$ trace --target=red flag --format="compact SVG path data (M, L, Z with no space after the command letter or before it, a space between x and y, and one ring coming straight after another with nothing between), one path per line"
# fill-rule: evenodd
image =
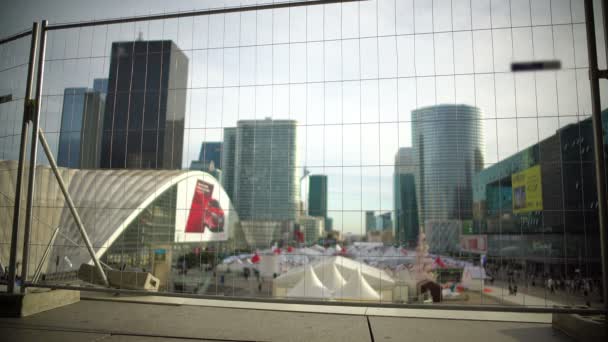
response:
M443 262L439 256L435 259L435 263L442 268L446 268L446 266L444 262Z
M281 249L277 247L278 248L274 248L273 252L275 253L273 254L280 255L281 253Z
M253 264L260 262L260 257L256 252L253 257L251 259L252 263L255 263Z
M293 247L292 246L288 246L287 251L288 253L292 253L293 251Z

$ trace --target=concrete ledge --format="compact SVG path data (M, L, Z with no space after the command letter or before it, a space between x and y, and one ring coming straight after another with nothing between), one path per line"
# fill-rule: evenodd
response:
M38 289L29 293L23 294L8 294L4 293L0 294L0 317L24 317L71 304L78 302L80 299L80 291L62 290L56 290Z
M601 315L591 316L585 316L577 314L553 314L552 319L552 326L578 341L606 341L606 332L604 325L606 322L605 316L602 316L603 320L599 319Z

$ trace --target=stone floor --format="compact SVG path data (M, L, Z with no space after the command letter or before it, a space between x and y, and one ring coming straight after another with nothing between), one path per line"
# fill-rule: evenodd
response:
M571 341L568 337L556 331L547 323L528 323L509 319L502 321L501 317L507 313L470 312L466 315L460 316L452 311L452 317L436 310L386 311L382 308L351 311L343 307L340 312L330 310L315 312L281 311L273 310L271 306L260 303L250 303L250 308L204 306L168 301L164 304L152 303L138 303L116 300L83 300L78 303L24 318L0 318L0 341L127 341L181 341L185 340L206 341L366 341L493 341ZM418 311L420 317L414 318Z

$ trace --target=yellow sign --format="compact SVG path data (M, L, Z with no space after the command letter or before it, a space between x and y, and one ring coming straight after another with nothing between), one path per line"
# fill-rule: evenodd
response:
M516 214L543 210L542 190L541 173L540 165L538 165L512 175L512 193L513 213Z

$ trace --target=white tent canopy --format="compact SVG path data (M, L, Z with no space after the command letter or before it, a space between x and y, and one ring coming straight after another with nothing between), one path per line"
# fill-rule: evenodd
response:
M380 300L380 294L372 288L363 276L361 270L359 270L350 277L348 281L343 287L338 289L334 295L334 298L338 299L347 300L371 300L376 301Z
M334 291L342 287L346 284L346 281L337 269L336 265L332 263L333 264L326 264L318 267L316 272L319 277L321 281L326 287L332 291Z
M314 270L309 264L304 271L304 277L291 289L287 293L287 297L305 298L327 298L331 297L331 291L326 287L323 284L319 279Z

